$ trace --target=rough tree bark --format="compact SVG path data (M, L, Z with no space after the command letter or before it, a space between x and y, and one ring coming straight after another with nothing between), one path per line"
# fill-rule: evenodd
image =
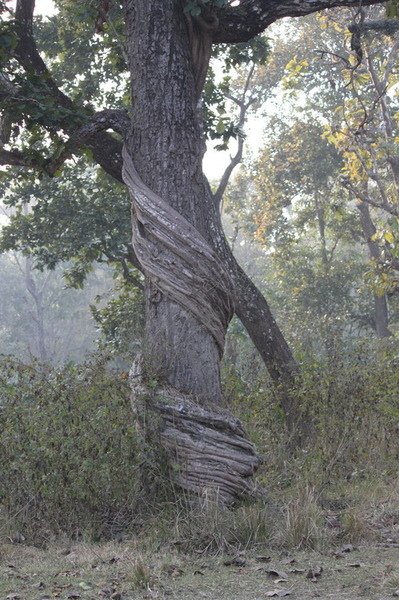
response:
M204 144L197 103L203 83L202 60L209 61L210 50L204 47L208 34L200 44L193 44L193 36L201 36L201 21L188 28L180 2L173 0L127 0L125 10L133 105L131 134L127 137L124 155L124 179L130 190L132 201L133 245L146 276L146 327L142 362L135 374L132 401L146 420L158 423L156 433L173 466L172 473L180 486L188 492L209 493L230 504L253 488L252 476L259 462L254 447L247 439L240 423L223 408L219 368L227 327L233 313L233 289L229 275L212 247L213 229L209 211L214 203L202 171ZM158 384L151 394L144 384L152 379Z

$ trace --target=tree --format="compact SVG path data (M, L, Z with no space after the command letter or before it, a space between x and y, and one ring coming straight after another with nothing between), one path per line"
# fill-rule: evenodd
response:
M311 183L310 190L321 189L327 209L340 206L336 216L346 214L356 221L347 230L354 230L354 242L362 241L370 260L367 276L369 292L374 291L374 314L372 319L362 319L364 323L372 323L378 337L389 336L387 294L393 294L397 279L395 271L397 249L395 241L397 225L396 211L397 195L395 180L396 150L396 122L397 102L393 92L396 84L397 26L386 21L381 8L370 8L359 11L337 10L327 16L305 19L295 33L296 37L290 48L279 49L279 55L285 52L287 65L284 86L293 99L291 114L285 120L292 121L292 114L302 109L294 104L297 91L302 104L306 95L306 115L312 114L321 136L324 128L324 137L338 149L342 164L330 171L330 178L334 185L320 187L321 177ZM286 182L287 191L281 194L286 203L290 194L289 183L297 172L293 142L287 156L291 170ZM300 160L303 175L312 152L311 146L302 154L307 158ZM323 208L319 201L315 218L322 226ZM302 138L306 138L311 127L310 123L302 122ZM351 32L361 28L362 36L354 39L348 33L348 23ZM301 178L295 192L303 194L305 181ZM284 147L284 133L279 141L273 143ZM316 137L313 148L319 147L321 142ZM387 22L390 26L388 37L384 33ZM309 170L316 175L320 169L313 167ZM315 33L322 27L321 35L316 39ZM273 178L270 168L265 167L266 172ZM278 179L273 189L277 191L279 184ZM323 226L318 230L323 238ZM274 193L269 193L269 202Z
M184 489L201 495L206 489L228 503L251 492L253 474L259 462L254 448L247 440L241 425L223 408L219 369L225 334L236 303L236 310L259 344L260 332L253 331L252 315L263 313L269 326L262 338L264 354L291 356L284 342L276 333L270 311L260 295L235 262L222 231L218 208L202 172L202 158L204 151L203 125L199 104L213 44L247 42L280 17L302 15L329 7L359 4L352 0L283 1L243 0L239 3L222 0L181 2L177 0L124 0L123 11L126 35L125 49L131 82L132 107L129 115L111 110L90 116L90 107L84 101L76 106L55 83L37 50L33 35L34 0L18 0L15 15L6 35L17 74L2 81L9 104L8 110L16 106L42 127L46 127L55 141L61 128L66 139L63 149L43 165L50 174L84 143L92 150L95 160L111 174L119 179L121 170L121 141L103 130L112 128L124 137L123 175L132 197L133 247L146 277L146 329L143 356L134 373L133 396L139 410L153 416L145 423L157 421L161 443L174 467L174 479ZM36 152L29 154L19 150L2 150L2 160L14 165L43 166ZM109 3L100 1L96 28L103 28ZM41 92L40 99L28 95L34 85ZM368 0L363 4L375 4L377 0ZM27 75L21 78L21 67Z
M43 363L58 365L73 361L83 361L86 353L94 350L97 334L94 322L91 318L89 305L97 294L106 294L112 281L109 272L99 268L89 278L84 292L65 288L60 269L44 272L34 268L34 260L29 256L25 256L20 253L4 253L0 258L1 293L0 312L0 354L14 355L25 362L36 359ZM99 325L107 325L100 321Z
M355 55L347 53L344 42L344 25L337 19L333 25L341 34L341 43L333 57L341 80L340 87L345 90L326 131L326 137L340 151L344 162L341 180L351 198L355 199L360 218L362 234L368 250L371 268L370 279L374 279L374 321L377 335L382 338L392 336L389 326L388 294L393 292L397 286L398 254L397 244L399 181L399 161L397 153L398 129L397 123L398 105L394 90L398 83L397 68L398 64L397 55L399 44L398 29L388 30L388 37L383 27L388 22L381 19L381 12L370 8L367 21L365 9L361 9L359 22L349 26L352 33L352 48L356 51ZM368 31L379 31L383 32L383 37L375 34L361 35Z

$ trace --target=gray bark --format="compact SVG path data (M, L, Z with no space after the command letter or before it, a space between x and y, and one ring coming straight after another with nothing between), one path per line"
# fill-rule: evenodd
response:
M259 461L253 448L246 439L242 427L223 409L219 368L226 330L233 311L231 278L211 246L215 227L208 211L215 204L202 171L202 159L205 148L197 105L202 70L201 55L208 65L209 51L203 43L193 45L193 35L201 35L198 23L188 28L181 3L174 0L127 0L125 8L132 95L132 133L127 139L124 160L124 177L132 196L133 245L146 275L146 327L143 355L139 372L133 377L132 400L142 423L155 422L157 426L153 438L157 437L168 457L176 483L186 491L198 494L209 493L225 502L232 502L253 490L252 476ZM156 390L149 395L146 384L151 379L157 382ZM153 418L142 416L149 412Z

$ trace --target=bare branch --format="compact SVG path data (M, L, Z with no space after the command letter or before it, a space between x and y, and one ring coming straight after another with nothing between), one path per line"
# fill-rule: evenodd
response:
M232 157L230 162L222 176L218 187L214 195L214 200L218 209L220 209L223 196L231 176L235 168L242 160L245 138L243 131L248 110L255 100L254 98L247 100L246 98L248 91L255 69L255 64L253 64L249 70L240 99L228 94L225 95L240 108L237 132L237 153Z

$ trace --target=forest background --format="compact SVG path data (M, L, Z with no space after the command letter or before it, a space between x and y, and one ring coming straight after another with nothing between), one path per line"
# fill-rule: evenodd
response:
M261 540L291 546L317 546L339 534L339 540L354 541L378 537L387 525L397 526L399 397L399 217L399 106L398 33L371 31L361 38L361 48L347 26L358 18L359 12L343 9L277 24L249 48L239 48L236 53L214 57L205 88L208 135L213 151L222 151L229 167L213 180L215 190L229 182L223 202L223 221L236 257L264 292L301 369L301 382L296 391L303 420L310 426L300 448L292 448L274 386L240 322L235 318L230 325L223 365L224 388L233 408L246 424L263 457L258 484L267 489L284 525L276 532L271 523L270 499L223 522L216 518L207 532L193 517L184 521L187 546L205 548L241 546ZM113 537L140 529L145 519L162 509L165 523L175 522L176 512L164 510L177 491L168 488L163 472L153 473L154 503L143 508L139 466L145 458L138 445L130 408L127 371L140 348L143 330L142 278L130 261L129 199L126 191L97 167L77 158L52 178L38 177L19 166L1 169L2 214L0 273L0 380L1 426L1 526L6 535L42 542L55 534ZM91 55L81 51L94 20L91 12L80 15L78 38L67 19L61 28L57 15L64 17L68 2L59 2L59 14L37 20L36 28L46 59L60 78L76 68L78 85L67 92L85 94L95 106L124 106L129 91L118 67L124 53L111 20L105 27L109 48L98 56L95 37ZM38 129L31 125L21 141L35 155L43 147ZM15 128L8 132L6 110L2 117L2 145L21 132ZM367 19L375 22L385 18L384 8L368 8ZM372 490L365 502L364 489ZM55 52L54 40L62 41Z

